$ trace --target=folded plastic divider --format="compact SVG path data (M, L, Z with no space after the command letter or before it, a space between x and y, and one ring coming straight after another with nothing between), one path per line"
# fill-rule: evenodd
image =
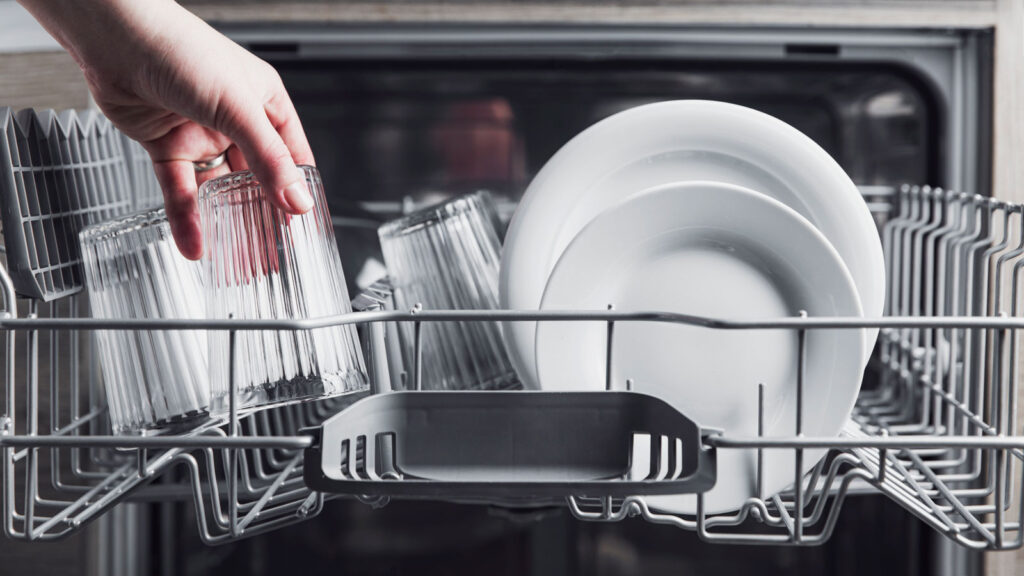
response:
M135 209L159 206L161 195L149 157L141 146L118 131L106 118L94 111L13 110L0 107L0 204L9 270L18 295L49 301L81 291L83 284L78 234L86 226L111 219Z

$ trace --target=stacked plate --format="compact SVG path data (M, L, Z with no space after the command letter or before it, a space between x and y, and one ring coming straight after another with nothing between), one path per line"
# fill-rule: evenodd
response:
M808 316L881 316L884 296L884 261L874 221L853 182L826 152L797 130L775 118L744 107L711 101L672 101L642 106L611 116L581 133L555 154L530 185L510 225L504 246L499 287L502 307L514 309L657 311L739 320ZM733 436L757 436L758 387L764 385L764 436L791 436L795 433L797 333L785 330L719 330L674 324L623 323L617 327L611 365L613 382L622 387L630 379L634 390L659 396L704 426L721 428ZM549 390L604 390L606 326L591 322L513 322L505 326L510 357L525 386ZM851 410L878 330L815 330L807 333L803 434L817 436L838 435ZM755 452L729 449L718 454L718 483L704 501L709 513L736 509L755 493ZM793 482L792 450L766 457L762 473L765 494L780 491ZM651 506L667 512L690 514L697 510L694 496L651 498ZM810 453L803 461L809 470L821 454ZM634 473L646 477L645 462L635 462Z

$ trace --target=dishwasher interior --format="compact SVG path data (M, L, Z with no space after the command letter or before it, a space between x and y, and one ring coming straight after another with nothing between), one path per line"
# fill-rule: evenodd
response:
M687 567L699 572L724 563L771 573L867 573L900 568L903 573L931 572L936 549L988 550L1020 547L1021 442L1016 434L1019 275L1024 243L1021 206L988 200L990 37L983 32L809 32L639 29L525 29L497 27L472 35L456 29L348 30L231 25L223 30L275 66L289 89L319 162L351 293L388 322L358 321L377 392L403 383L381 376L396 351L385 342L396 322L452 321L436 310L434 319L395 309L370 285L384 275L376 227L392 217L457 194L485 189L498 198L506 221L531 177L564 142L595 121L633 105L668 99L701 98L739 103L771 114L800 129L833 155L861 188L882 233L889 275L888 318L849 323L849 319L772 319L793 331L872 325L883 328L851 423L840 439L790 438L773 444L721 434L702 437L702 448L797 452L827 446L830 455L786 493L753 499L737 513L682 516L657 513L620 485L543 501L524 494L498 502L465 504L458 485L431 485L355 472L350 480L365 491L311 492L303 477L315 459L315 428L359 397L298 404L247 413L182 434L136 437L110 436L90 331L127 328L71 320L89 315L73 283L54 299L19 298L5 273L3 475L5 533L12 538L49 541L98 525L111 573L159 566L163 573L280 571L300 566L313 573L343 566L357 573L488 571L499 573L647 573ZM34 178L55 160L31 157L20 174ZM371 444L352 452L354 469L364 470ZM12 119L5 127L11 143L24 136ZM607 312L602 322L630 321L629 315ZM415 381L415 366L406 359L407 380ZM878 554L863 554L867 541Z

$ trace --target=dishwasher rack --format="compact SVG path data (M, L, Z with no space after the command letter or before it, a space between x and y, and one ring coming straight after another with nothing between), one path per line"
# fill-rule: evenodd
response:
M360 478L374 485L372 495L312 492L302 477L317 464L316 449L340 450L312 430L355 409L362 395L241 412L183 434L132 437L111 435L88 336L91 331L136 329L293 330L348 323L359 326L376 394L419 383L419 340L415 344L410 373L392 379L399 353L389 339L397 322L584 321L607 323L610 349L614 325L623 322L670 322L716 330L770 329L794 331L802 343L807 330L881 328L880 338L853 415L839 438L812 438L798 434L787 438L733 437L728 430L704 435L700 443L707 452L754 448L762 458L784 449L796 455L793 487L784 494L759 494L734 513L707 514L698 493L698 511L692 516L663 514L651 508L643 495L589 493L565 497L569 511L582 520L613 522L635 516L693 531L710 542L813 545L829 539L847 494L863 491L881 492L951 540L976 550L1020 548L1024 482L1024 440L1017 428L1021 276L1024 265L1024 210L1018 205L927 187L906 187L872 204L893 207L882 232L889 277L888 317L878 319L805 317L776 318L738 322L662 313L385 310L386 294L362 298L378 308L330 318L288 321L102 321L85 318L81 295L48 302L16 299L9 275L1 267L4 393L0 424L4 530L9 537L43 541L71 534L111 507L126 501L179 499L193 503L201 539L212 544L261 533L316 515L330 498L353 496L374 507L406 494L410 479L397 475ZM798 473L807 450L830 449L808 475ZM456 486L435 485L431 498L461 501ZM751 383L751 402L759 402L758 384ZM626 391L626 383L608 382L608 389ZM810 385L798 371L798 391ZM355 456L366 462L366 446Z

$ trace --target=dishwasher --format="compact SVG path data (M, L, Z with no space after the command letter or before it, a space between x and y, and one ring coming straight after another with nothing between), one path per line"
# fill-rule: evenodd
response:
M218 28L277 68L292 96L320 165L355 312L329 321L358 326L372 389L354 396L242 412L232 408L226 421L178 433L128 437L111 433L92 332L170 329L169 322L90 320L75 243L80 225L160 200L144 151L102 121L72 122L70 113L5 111L0 118L5 137L0 175L22 196L17 213L5 212L2 328L4 388L0 435L5 536L40 543L92 529L101 574L185 574L215 568L224 574L345 568L354 573L452 573L458 569L499 573L656 573L685 566L697 572L717 566L774 573L866 573L872 571L975 573L981 565L977 551L1021 548L1024 440L1017 433L1021 269L1024 265L1024 207L990 199L992 30L845 30L591 26L405 26L229 23ZM584 406L545 394L455 391L440 405L419 389L420 328L424 323L555 319L517 311L395 310L375 233L379 223L456 194L487 189L506 223L531 176L565 141L596 120L640 103L699 97L742 104L784 119L827 149L857 183L877 222L888 268L885 318L792 317L734 323L702 318L706 330L768 328L796 333L876 327L881 330L852 418L838 438L816 438L798 433L789 438L739 437L705 428L613 381ZM430 440L437 432L481 433L480 421L505 421L534 442L547 442L568 474L592 464L596 441L557 432L588 425L588 409L622 416L614 430L626 458L638 429L651 438L650 459L676 471L644 482L621 476L594 481L537 479L534 459L512 457L483 433L469 464ZM645 495L701 492L714 482L717 452L756 449L759 462L785 450L799 462L789 491L750 499L735 513L672 515L650 509ZM465 482L402 474L397 444L418 446L424 467L493 466L509 481ZM607 324L610 351L616 323L649 321L641 314L605 310L568 315ZM49 154L71 125L83 135L90 153ZM452 418L423 428L381 414L406 410ZM403 358L393 340L397 324L410 324L417 335L412 354ZM197 325L232 334L258 327L228 320ZM804 453L829 450L808 475L799 471ZM123 194L101 195L88 183L114 178ZM854 569L831 564L869 551L877 552ZM295 330L303 321L282 321L261 327ZM676 548L694 563L672 564Z

